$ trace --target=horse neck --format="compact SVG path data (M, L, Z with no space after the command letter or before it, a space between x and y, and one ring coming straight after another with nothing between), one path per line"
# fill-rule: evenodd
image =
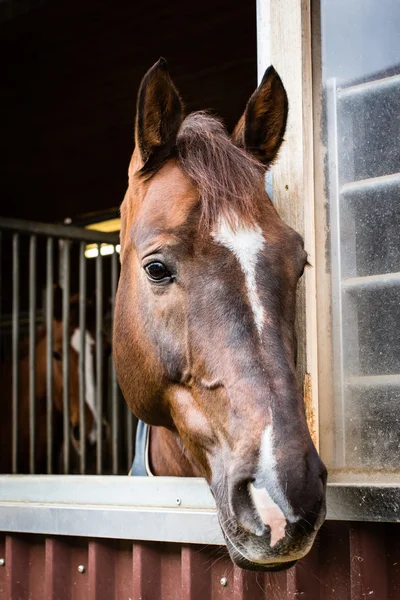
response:
M154 475L161 476L192 477L203 476L189 456L178 435L162 427L150 427L149 452L149 459L151 471Z

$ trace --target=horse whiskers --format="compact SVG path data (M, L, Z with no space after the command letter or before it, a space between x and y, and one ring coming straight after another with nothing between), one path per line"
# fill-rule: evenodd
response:
M212 568L223 558L225 557L222 554L220 557L216 558L206 570L207 573L211 568Z
M302 519L311 527L312 527L312 525L303 515ZM305 509L300 508L301 512L303 512L303 514L306 514L304 510Z

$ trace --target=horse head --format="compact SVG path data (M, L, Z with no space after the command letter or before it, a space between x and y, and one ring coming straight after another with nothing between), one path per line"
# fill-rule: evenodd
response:
M303 401L296 382L295 298L297 284L308 261L301 236L281 220L265 191L264 176L277 155L284 136L288 110L286 91L278 74L271 66L250 100L231 138L219 120L203 112L184 115L181 99L167 72L166 62L161 58L145 75L138 94L136 125L136 145L129 167L129 185L121 210L121 272L115 308L114 355L119 382L126 400L133 412L146 423L167 428L181 438L193 463L206 478L215 497L219 519L231 557L238 566L255 570L270 570L288 567L308 552L325 515L326 470L314 446L307 425Z
M96 355L95 332L95 309L92 299L87 299L85 303L85 330L83 334L79 321L79 297L75 295L70 298L69 309L69 333L70 342L68 348L69 372L69 405L70 437L72 445L79 455L81 451L81 430L80 395L79 388L80 382L79 367L81 347L81 336L84 335L85 370L84 374L85 382L85 424L86 438L90 448L94 451L97 438L97 428L102 427L103 440L107 440L109 436L109 425L98 413L96 405L96 388L97 384L95 373L95 359ZM57 285L54 296L53 341L53 365L54 401L56 409L62 413L63 409L63 351L62 290Z

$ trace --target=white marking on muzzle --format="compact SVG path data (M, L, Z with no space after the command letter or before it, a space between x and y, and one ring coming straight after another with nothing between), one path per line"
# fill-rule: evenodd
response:
M271 547L285 537L285 528L288 521L292 523L298 521L299 517L293 514L293 510L279 482L277 471L277 462L274 454L272 425L269 425L264 431L262 436L259 463L257 471L255 485L252 482L249 486L249 491L258 513L264 524L269 525L271 529Z
M264 310L257 291L256 278L256 266L259 253L265 244L265 240L262 234L262 230L257 224L252 227L243 226L238 222L234 230L225 218L221 217L219 221L218 226L211 234L214 239L232 252L238 260L244 274L249 299L258 332L261 333L264 321Z
M249 487L250 494L261 519L265 524L270 526L271 534L270 544L272 548L279 540L285 537L286 519L284 514L280 508L272 499L268 492L265 488L257 488L251 483Z
M93 425L89 433L88 438L91 444L95 443L97 436L97 428L99 421L99 416L96 409L95 402L95 389L94 366L94 359L92 351L92 347L94 344L94 340L90 333L86 330L85 335L85 401L91 412L94 420ZM80 329L76 328L71 338L71 346L80 356L80 342L81 336ZM78 378L79 376L79 369L78 371Z

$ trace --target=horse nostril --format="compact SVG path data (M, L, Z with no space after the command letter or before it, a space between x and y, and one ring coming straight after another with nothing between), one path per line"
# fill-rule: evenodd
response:
M75 440L78 442L80 441L80 428L79 424L75 424L72 428L72 434Z
M230 499L230 504L231 510L236 519L238 524L246 531L254 535L261 535L264 533L265 529L264 525L257 516L250 493L249 486L253 480L252 478L239 478L231 484Z

